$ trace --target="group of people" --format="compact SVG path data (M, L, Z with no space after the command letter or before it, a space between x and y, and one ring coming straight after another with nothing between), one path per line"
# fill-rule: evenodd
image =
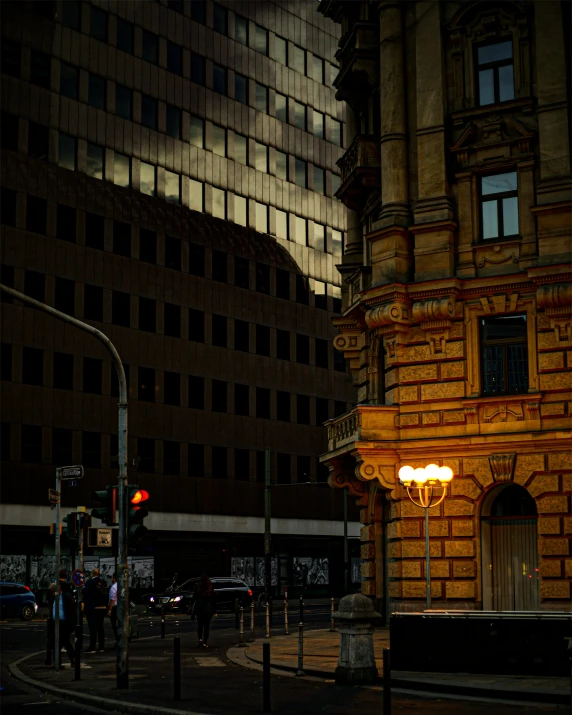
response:
M116 573L112 577L112 585L108 588L107 584L100 576L99 569L94 568L82 591L83 599L83 608L88 625L89 633L89 645L84 652L89 654L104 651L104 623L106 615L109 616L115 639L117 642L117 584ZM65 571L60 571L58 578L58 584L51 583L48 599L49 613L47 625L47 640L48 638L46 665L52 666L55 644L56 602L56 588L59 595L59 641L60 647L65 649L69 657L71 666L75 668L75 653L71 642L71 638L77 619L77 612L71 586L67 581Z

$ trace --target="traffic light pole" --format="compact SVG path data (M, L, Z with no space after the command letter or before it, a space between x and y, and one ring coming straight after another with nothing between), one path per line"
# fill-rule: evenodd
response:
M124 367L115 346L105 334L92 326L68 315L0 283L0 290L27 305L49 314L82 330L89 333L103 343L110 353L117 371L119 387L118 424L118 448L119 470L118 488L119 516L118 583L118 616L117 687L122 689L129 688L129 575L127 557L127 501L126 497L127 485L127 424L128 396ZM59 593L56 600L56 617L59 621ZM59 644L58 622L56 624L56 638ZM59 539L59 522L58 524L56 539ZM59 581L59 563L56 576ZM57 651L56 658L60 658Z
M60 615L60 583L59 579L61 548L60 523L61 483L61 473L59 468L56 468L56 491L58 495L55 507L55 556L56 560L55 577L55 592L54 596L55 612L54 637L54 667L57 672L60 668L60 635L59 631Z

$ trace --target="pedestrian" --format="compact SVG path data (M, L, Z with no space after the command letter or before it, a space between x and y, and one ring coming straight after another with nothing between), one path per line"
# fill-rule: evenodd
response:
M66 581L66 571L60 571L58 585L54 584L50 586L50 597L51 602L50 611L52 625L48 627L51 632L49 637L50 647L50 652L48 666L52 667L52 658L55 651L55 630L56 608L56 588L58 589L59 595L59 648L64 647L70 660L71 667L75 667L75 658L74 649L71 643L70 639L73 632L76 613L75 605L73 599L70 586Z
M84 602L84 607L88 624L90 639L88 648L86 653L90 654L104 651L104 621L107 610L108 602L107 590L104 585L104 583L100 577L98 568L94 568L91 573L91 577L86 583L83 590Z
M213 585L207 574L203 574L200 579L195 589L195 595L194 612L197 618L197 626L199 642L198 647L208 648L208 639L211 619L215 611L215 602Z
M117 646L118 637L117 626L117 590L118 586L117 582L116 573L112 573L112 584L109 590L108 612L115 640L115 646Z

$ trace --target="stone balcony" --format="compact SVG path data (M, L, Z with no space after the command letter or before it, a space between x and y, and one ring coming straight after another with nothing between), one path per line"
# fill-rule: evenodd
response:
M350 209L359 211L368 195L368 190L378 190L381 186L381 169L380 146L379 138L369 135L357 135L342 157L336 162L341 170L342 182L336 196Z
M349 412L326 423L328 434L328 452L336 452L341 453L351 451L357 442L380 441L390 441L399 439L399 430L396 426L399 408L380 405L358 405Z
M360 112L366 105L371 90L376 87L379 81L379 26L374 23L362 21L355 21L340 40L336 58L340 65L340 71L334 83L337 90L336 97L339 101L346 101L356 112Z

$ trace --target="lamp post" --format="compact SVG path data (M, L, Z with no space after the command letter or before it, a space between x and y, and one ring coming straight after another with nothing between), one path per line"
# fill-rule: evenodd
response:
M447 466L440 467L435 464L430 464L423 468L414 468L410 466L402 466L399 471L399 480L406 488L409 499L416 505L425 510L426 572L426 610L431 609L431 586L429 540L429 509L438 506L445 498L448 484L453 479L453 471Z

